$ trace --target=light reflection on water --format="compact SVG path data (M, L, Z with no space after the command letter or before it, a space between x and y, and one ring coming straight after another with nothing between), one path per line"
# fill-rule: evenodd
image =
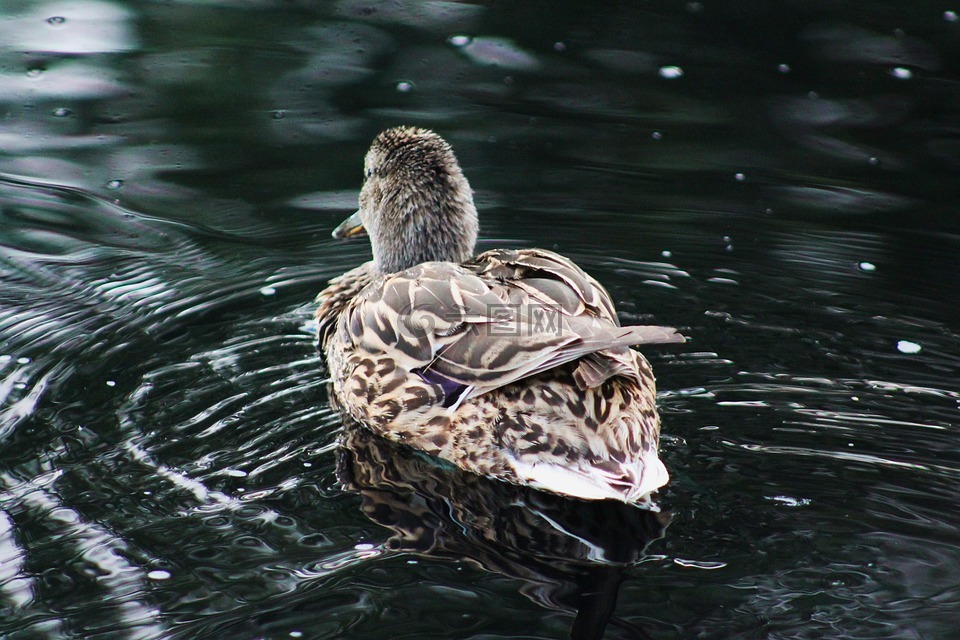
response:
M575 4L337 3L13 2L0 9L0 606L0 634L11 637L478 637L941 637L957 624L957 368L957 114L956 23L930 2L904 13L894 2L856 9L795 6L788 12L693 3L596 11ZM332 242L328 232L354 206L365 148L378 129L403 122L435 127L453 143L478 195L484 246L544 246L572 256L609 287L626 321L676 324L692 340L685 348L652 352L664 421L663 455L674 480L660 496L661 515L571 504L468 477L346 431L330 408L311 333L311 299L329 278L367 259L368 247Z

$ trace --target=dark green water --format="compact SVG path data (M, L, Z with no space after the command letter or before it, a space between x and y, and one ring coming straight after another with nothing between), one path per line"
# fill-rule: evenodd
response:
M395 2L4 0L0 13L0 637L49 638L951 638L960 624L960 410L960 205L960 7L946 2ZM399 123L433 127L454 145L481 208L483 246L541 246L567 253L608 286L626 320L675 325L692 339L685 346L647 352L660 379L664 458L674 480L659 496L662 516L623 507L564 501L471 477L343 430L329 406L311 334L312 298L329 278L367 259L366 246L333 242L329 232L355 205L365 149L376 132Z

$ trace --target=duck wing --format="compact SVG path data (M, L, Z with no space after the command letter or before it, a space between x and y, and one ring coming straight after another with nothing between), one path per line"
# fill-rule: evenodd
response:
M325 351L327 342L336 325L341 312L376 278L372 262L367 262L329 281L328 285L317 296L316 301L318 305L315 315L317 326L318 347L321 352Z
M427 263L387 277L369 287L341 317L342 338L349 339L357 350L378 358L388 353L397 365L455 393L459 402L586 356L581 381L588 385L636 367L625 351L631 345L682 342L684 338L672 328L653 326L619 327L607 292L569 260L547 251L487 252L468 264Z

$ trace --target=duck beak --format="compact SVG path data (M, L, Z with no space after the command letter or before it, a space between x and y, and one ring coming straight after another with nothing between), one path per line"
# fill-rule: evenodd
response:
M345 220L333 230L332 235L335 239L343 239L363 236L367 235L360 218L359 210Z

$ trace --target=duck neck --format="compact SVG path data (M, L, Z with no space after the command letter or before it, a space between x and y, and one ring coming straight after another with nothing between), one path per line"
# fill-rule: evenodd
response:
M375 269L380 273L387 274L402 271L424 262L437 261L461 263L473 257L478 231L477 214L469 186L446 194L444 198L432 201L416 198L397 199L404 204L402 215L395 218L397 225L381 218L377 229L367 229L371 236Z

